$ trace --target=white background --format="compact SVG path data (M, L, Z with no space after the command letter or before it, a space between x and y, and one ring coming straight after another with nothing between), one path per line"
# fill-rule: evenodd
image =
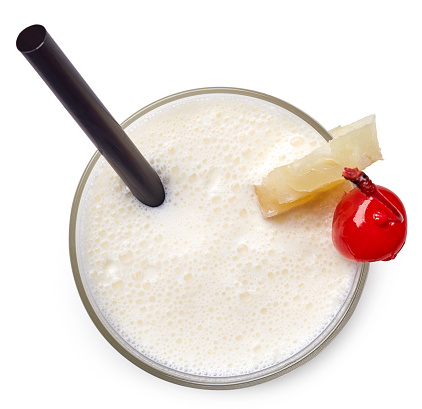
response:
M420 184L422 64L421 59L422 25L417 1L217 1L125 1L113 2L24 0L10 3L1 13L1 111L2 115L1 150L1 260L0 299L1 322L0 353L1 383L0 408L146 407L211 408L323 407L327 408L378 407L421 407L421 301L422 275L420 259L421 228ZM312 361L283 377L252 388L228 391L204 391L177 386L151 376L124 359L103 339L86 314L74 284L68 254L68 223L73 196L81 174L96 149L15 47L15 39L21 30L34 23L43 24L119 123L144 105L175 92L205 86L234 86L268 93L296 105L329 129L376 113L378 133L384 159L367 170L373 180L394 190L406 204L409 222L408 241L395 261L373 263L360 303L348 324L332 343Z

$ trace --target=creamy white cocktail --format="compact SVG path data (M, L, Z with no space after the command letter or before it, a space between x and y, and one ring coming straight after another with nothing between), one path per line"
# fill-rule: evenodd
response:
M150 208L137 201L107 163L101 157L86 177L77 199L76 243L77 273L80 288L104 332L112 333L118 348L126 348L135 363L144 356L147 367L160 376L163 368L169 368L170 377L190 378L189 383L219 384L218 379L246 377L250 381L250 374L289 364L329 328L330 336L352 306L362 265L343 259L333 247L331 240L331 223L333 211L343 191L337 190L271 221L262 216L254 188L273 168L293 161L326 142L314 128L298 116L276 104L244 94L221 92L174 97L129 122L126 131L161 177L166 191L166 200L159 208Z

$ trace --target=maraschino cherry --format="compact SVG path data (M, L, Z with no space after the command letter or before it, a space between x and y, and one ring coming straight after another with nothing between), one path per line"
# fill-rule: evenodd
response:
M389 189L374 184L365 173L357 169L344 168L343 177L357 185L349 193L345 194L337 206L333 216L332 235L333 243L338 251L345 257L354 261L363 262L385 261L394 259L405 243L407 231L407 221L405 209L400 199Z

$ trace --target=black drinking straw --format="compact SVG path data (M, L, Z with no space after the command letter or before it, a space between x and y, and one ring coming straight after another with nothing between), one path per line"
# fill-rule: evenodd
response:
M77 71L42 25L33 25L23 30L19 35L16 42L16 46L42 78L120 177L138 200L147 205L153 207L161 205L165 197L163 186L159 177L126 134Z

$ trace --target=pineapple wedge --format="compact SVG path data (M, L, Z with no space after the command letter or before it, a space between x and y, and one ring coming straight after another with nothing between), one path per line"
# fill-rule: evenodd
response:
M261 185L255 186L255 191L258 197L262 212L265 217L272 217L283 213L312 199L321 193L341 183L346 183L342 177L342 172L345 167L364 169L371 164L382 158L378 142L374 114L346 126L333 128L330 132L333 139L307 155L287 165L281 166L270 172L263 180Z

